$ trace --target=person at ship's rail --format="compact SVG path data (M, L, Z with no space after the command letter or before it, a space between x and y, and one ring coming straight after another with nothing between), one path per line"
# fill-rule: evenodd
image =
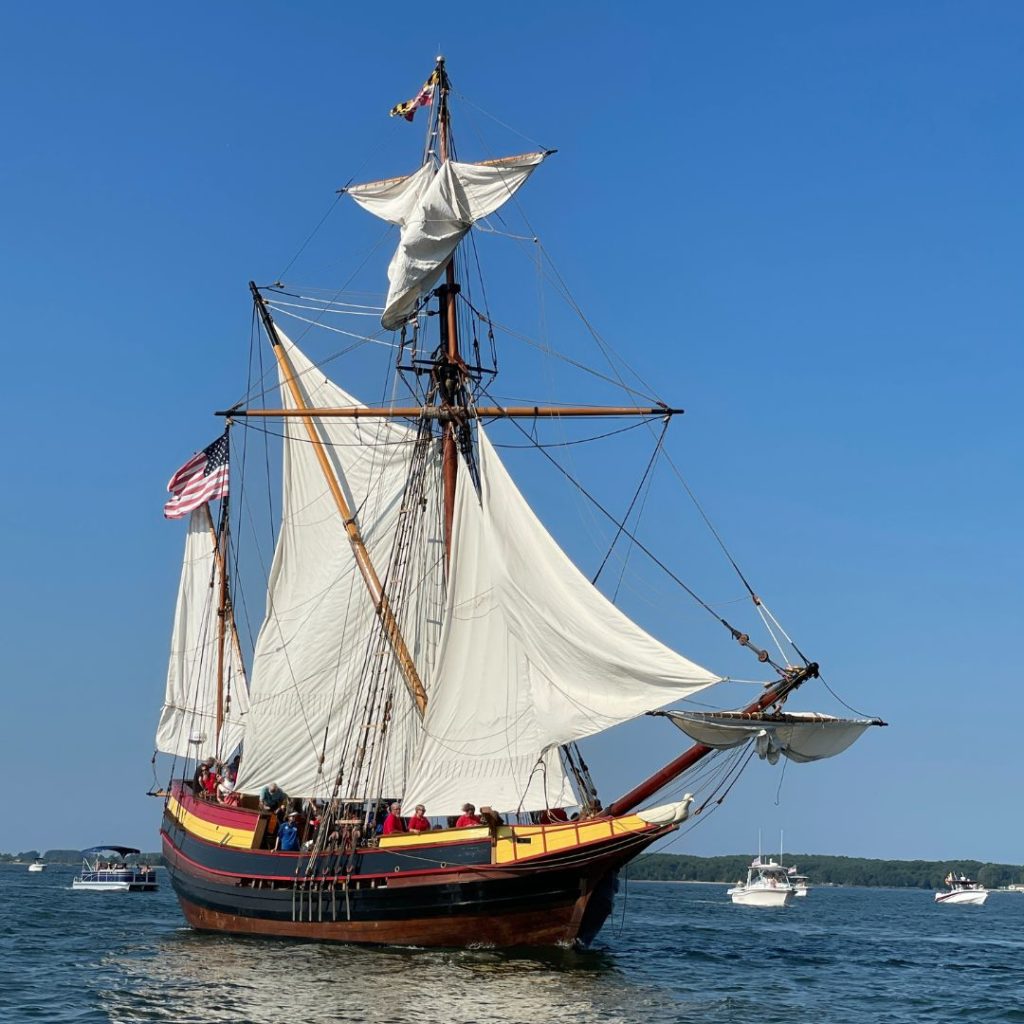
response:
M462 807L462 815L456 820L455 827L460 828L476 826L481 824L481 819L475 812L475 806L467 802Z
M272 782L261 789L259 797L259 810L265 812L269 812L266 833L267 843L276 832L289 800L288 796L276 783Z
M388 814L384 820L382 828L382 834L387 835L395 833L407 832L406 826L401 816L401 807L399 802L391 802Z
M417 805L413 816L408 819L407 826L407 830L411 833L427 831L431 830L431 825L426 816L426 810L424 805Z
M193 791L198 796L205 796L205 781L209 774L214 771L215 763L215 758L208 757L197 763L193 777Z
M261 789L259 799L259 806L260 810L276 814L289 800L288 796L274 781L265 786Z
M274 849L281 852L298 852L300 848L299 839L299 812L291 811L285 820L279 827L277 833L277 838Z

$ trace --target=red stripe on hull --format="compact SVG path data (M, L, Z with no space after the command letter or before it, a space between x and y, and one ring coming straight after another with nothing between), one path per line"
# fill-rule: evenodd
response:
M199 799L179 783L172 787L172 795L186 811L210 823L245 831L253 831L258 825L260 818L260 812L243 808L226 806L207 799Z

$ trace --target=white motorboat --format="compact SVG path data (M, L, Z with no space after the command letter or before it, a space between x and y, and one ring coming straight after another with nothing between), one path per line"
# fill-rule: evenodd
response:
M794 895L799 898L807 897L809 888L808 876L793 873L789 873L788 877L794 889Z
M771 860L763 861L760 856L749 865L746 883L741 881L727 891L733 902L741 905L763 907L787 907L794 899L796 890L790 880L788 869L779 863Z
M28 871L35 873L43 872L46 867L46 863L40 858L36 858L28 867Z
M128 892L152 892L158 889L155 873L149 865L128 864L126 857L141 853L137 849L118 846L99 846L83 850L83 867L80 875L73 879L72 888L76 890Z
M962 874L957 875L951 871L944 880L948 890L934 894L935 903L980 906L984 904L988 895L988 890L981 884Z

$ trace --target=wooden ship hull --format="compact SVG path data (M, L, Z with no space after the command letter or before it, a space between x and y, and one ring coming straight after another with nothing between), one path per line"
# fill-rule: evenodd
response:
M176 785L166 808L161 831L164 860L185 918L197 930L322 941L444 947L590 944L611 911L619 869L675 826L651 824L634 814L547 825L477 827L381 837L378 846L326 850L318 855L260 850L269 817L248 809L223 807L195 797L185 785Z

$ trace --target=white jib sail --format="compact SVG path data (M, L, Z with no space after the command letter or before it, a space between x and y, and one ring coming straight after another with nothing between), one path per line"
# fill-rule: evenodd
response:
M156 732L156 747L161 752L200 759L215 755L228 756L242 739L249 703L242 659L232 630L225 638L224 693L224 715L219 745L216 728L218 671L218 610L221 582L209 509L205 505L192 512L189 523L175 613L164 703Z
M377 217L401 227L400 242L388 268L389 289L381 324L387 330L397 329L412 314L421 296L436 284L445 265L459 243L475 222L495 212L518 190L547 154L538 152L487 163L464 163L446 160L438 169L431 161L407 177L348 187L347 192L358 203Z
M855 742L867 728L878 723L873 720L854 720L807 712L790 712L778 721L763 718L736 721L728 716L674 711L666 713L675 725L696 741L717 749L729 749L754 739L758 755L774 765L781 754L800 764L836 756Z
M364 711L369 681L368 654L377 648L379 621L303 418L284 419L283 498L280 529L269 580L266 616L255 646L251 686L251 708L237 787L249 794L274 781L292 797L329 795L340 770L344 780L341 797L400 796L418 741L421 723L388 650L383 660L397 680L397 696L383 743L380 717L368 722ZM314 422L381 581L385 581L415 441L415 432L389 419L326 418ZM396 612L410 652L424 677L432 656L442 608L443 540L418 537L419 560L405 570L412 575L409 600ZM355 406L363 404L334 384L278 330L308 406ZM282 403L296 407L282 378ZM357 773L357 748L365 743L368 750Z
M563 783L550 758L559 745L594 734L645 712L699 692L722 678L679 655L646 633L608 600L576 568L532 512L481 428L478 432L481 490L479 498L467 471L459 474L447 610L424 726L425 736L405 804L423 803L431 814L453 813L465 800L505 811L560 805L571 801L555 794ZM547 760L547 799L542 771L533 771L543 752Z

